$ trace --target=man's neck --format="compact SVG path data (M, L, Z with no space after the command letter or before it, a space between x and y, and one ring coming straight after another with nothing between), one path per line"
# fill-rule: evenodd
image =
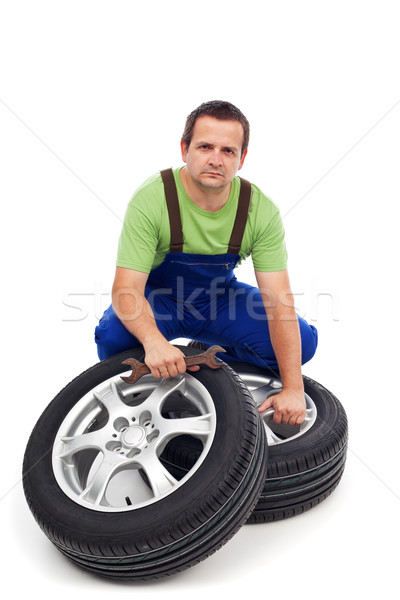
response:
M231 183L221 188L215 188L202 186L192 179L184 166L180 171L181 180L185 190L192 202L202 209L211 212L217 212L225 205L229 198L231 187Z

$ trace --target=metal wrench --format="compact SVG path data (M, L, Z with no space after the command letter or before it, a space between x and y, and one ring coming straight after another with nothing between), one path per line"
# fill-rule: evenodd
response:
M215 357L216 352L226 352L223 348L217 345L213 345L204 352L198 355L183 357L187 366L192 366L202 364L204 364L213 369L220 368L224 363ZM133 358L129 358L121 363L132 367L132 374L128 377L121 376L121 379L127 383L132 384L136 382L140 377L151 372L149 368L145 363L142 363Z

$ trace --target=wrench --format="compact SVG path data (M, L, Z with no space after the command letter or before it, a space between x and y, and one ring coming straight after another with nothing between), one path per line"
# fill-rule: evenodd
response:
M216 352L226 352L223 348L217 345L213 345L204 352L198 355L183 357L187 366L193 366L195 365L204 364L211 368L215 369L223 366L223 362L215 357ZM121 379L127 383L132 384L136 382L140 377L151 372L149 368L145 363L142 363L133 358L129 358L120 364L126 364L132 367L132 374L128 377L121 376Z

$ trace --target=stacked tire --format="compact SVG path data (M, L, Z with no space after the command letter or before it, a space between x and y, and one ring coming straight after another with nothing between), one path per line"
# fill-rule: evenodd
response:
M295 428L291 426L279 426L274 424L271 413L264 415L263 420L266 431L270 430L273 434L269 447L269 459L266 479L258 502L249 520L250 523L273 521L297 515L315 506L328 497L335 489L339 483L344 471L347 453L348 428L346 415L342 405L332 393L320 384L305 376L303 377L307 406L307 417L302 426ZM241 376L250 386L251 366L237 365L241 370ZM264 378L269 376L279 390L279 383L269 374L264 374Z
M262 414L268 447L268 464L266 480L258 502L248 522L254 523L275 521L297 515L317 505L331 494L340 482L346 463L348 439L348 423L344 408L338 399L322 385L308 377L303 376L306 405L306 419L300 427L274 424L272 408ZM248 363L232 362L231 367L251 393L254 401L258 406L268 397L279 392L282 386L278 373L268 368L262 369ZM195 448L196 440L186 438L178 444L174 443L168 448L170 462L181 469L189 468L199 450ZM196 348L198 352L206 351L208 345L194 340L189 343L189 347Z
M308 377L303 377L307 407L305 422L300 426L278 425L273 422L273 409L267 410L262 416L268 447L268 467L265 481L259 500L248 521L250 523L268 522L295 516L317 505L331 494L340 482L345 466L347 451L348 428L346 414L343 407L336 397L324 387ZM245 363L230 363L253 396L254 401L258 405L268 396L279 392L281 388L281 380L274 373L267 369L263 370ZM170 465L184 472L191 468L198 455L199 449L197 440L184 437L170 444L166 457Z

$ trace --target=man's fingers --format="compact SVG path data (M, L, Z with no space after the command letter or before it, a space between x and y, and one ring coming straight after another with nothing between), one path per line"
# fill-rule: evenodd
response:
M186 369L186 364L183 353L181 356L169 358L168 357L163 360L159 360L155 363L147 365L151 368L151 371L154 377L162 378L166 379L170 377L174 377L180 374L185 373ZM197 372L199 366L194 366L189 369Z
M183 366L179 365L179 366L174 365L170 367L166 367L165 369L167 373L165 373L163 369L161 374L161 371L160 373L160 377L173 377L179 374L183 374L187 370L194 371L198 371L200 368L200 366L196 366L186 367L186 363L183 363Z
M185 373L187 366L186 368L186 363L184 359L184 355L182 355L176 362L177 373L176 374L180 373L181 374Z
M171 367L169 365L160 363L162 364L158 364L150 366L153 376L157 377L161 377L165 379L166 379L171 376L170 371L171 371Z
M306 415L300 414L295 414L297 415L292 415L288 422L289 425L300 425L303 423L305 416Z
M281 393L269 397L258 407L258 411L261 413L265 412L268 408L273 407L274 411L273 418L274 423L279 424L300 425L303 423L305 416L305 409L300 411L298 408L293 410L293 407L282 402L282 398Z
M159 377L166 379L170 377L174 377L178 374L178 370L177 366L173 363L169 363L158 367Z
M272 398L267 398L260 406L259 404L258 410L260 413L263 412L272 406L273 406L273 402Z
M284 423L283 417L283 413L276 407L275 408L273 418L274 423L278 424L283 423Z

